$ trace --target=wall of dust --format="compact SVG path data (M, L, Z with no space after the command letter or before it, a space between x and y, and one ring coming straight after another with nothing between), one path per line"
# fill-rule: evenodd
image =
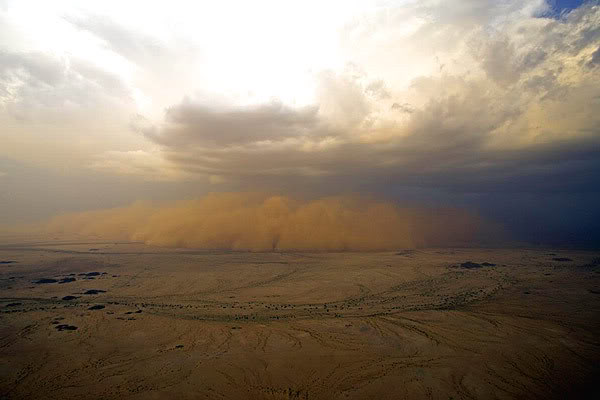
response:
M53 218L38 228L52 237L86 237L110 240L131 240L159 246L172 247L261 251L282 250L296 250L335 251L346 250L365 251L388 250L436 246L463 246L475 243L483 232L490 232L490 225L477 216L464 211L452 209L418 209L399 206L393 203L351 196L329 197L306 201L286 197L252 193L219 193L192 200L160 205L138 202L126 207L61 215Z

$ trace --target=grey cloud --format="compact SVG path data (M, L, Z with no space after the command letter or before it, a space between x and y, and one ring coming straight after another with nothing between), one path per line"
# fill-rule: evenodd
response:
M168 51L165 45L158 39L128 28L117 23L113 20L107 17L95 15L91 15L83 18L78 18L66 16L63 18L75 27L81 30L87 31L104 40L107 46L116 53L139 64L147 64L152 62Z
M290 138L311 135L318 129L317 108L312 107L296 110L277 102L257 106L233 107L222 109L212 108L208 106L185 101L180 104L169 108L166 113L166 125L159 134L151 130L146 130L145 135L149 138L164 146L176 148L203 145L223 145L244 144L269 140L280 141Z
M390 128L400 135L379 142L367 143L341 136L334 131L310 141L303 137L296 141L265 145L254 141L231 143L223 143L219 146L209 145L199 136L187 136L185 141L179 143L171 130L165 130L160 133L170 140L168 144L161 142L165 156L188 172L220 175L241 181L251 177L253 182L261 181L278 187L283 181L314 182L318 180L340 184L346 178L346 187L352 187L354 181L387 181L405 185L454 188L458 190L493 190L494 186L520 191L526 190L541 191L543 187L566 186L574 181L545 179L535 185L523 183L533 179L527 176L545 177L560 176L578 171L598 169L598 162L590 156L599 146L595 135L556 143L551 146L529 146L519 149L504 148L494 149L488 146L494 129L518 120L523 115L518 103L506 104L504 99L486 95L487 87L473 85L460 96L452 95L430 101L427 105L411 114L407 126ZM186 132L192 132L205 114L204 110L194 118L188 116L185 121L195 121L194 125L186 127ZM598 133L600 126L597 118L590 119L587 129ZM442 87L448 84L446 79L431 83ZM231 123L240 123L238 113ZM327 138L335 138L334 143L328 145ZM270 115L273 121L277 121L277 115ZM583 182L578 190L586 189Z
M486 41L485 46L481 55L483 59L482 66L489 78L499 83L506 84L512 83L517 80L520 76L521 71L515 67L515 49L511 42L506 38L502 38L497 40Z
M391 97L390 93L387 89L383 80L374 81L367 85L366 90L365 88L366 93L378 99L387 99Z
M82 16L63 16L65 20L74 27L87 35L91 35L100 40L104 47L115 56L120 57L136 71L132 81L147 98L160 100L149 103L150 107L156 106L166 99L178 99L184 94L196 89L192 85L200 78L207 78L203 73L202 52L197 46L186 39L168 32L161 36L156 34L142 32L120 23L109 16L89 14Z
M64 77L65 67L64 62L58 58L38 53L21 53L4 51L0 51L0 79L5 82L15 79L28 80L37 85L48 85L53 86L60 82Z
M483 48L477 56L482 58L481 66L490 78L497 83L506 85L515 83L525 74L540 65L547 58L547 53L539 47L534 47L521 52L521 54L515 49L515 45L510 41L509 37L506 36L501 38L484 41Z
M403 104L397 103L393 103L391 107L392 110L396 110L400 112L407 113L413 113L415 110L413 106L412 106L408 103L401 103Z
M531 77L524 81L524 87L528 90L539 92L547 92L553 89L556 85L556 74L550 71L546 71L546 72L540 75L535 75Z
M184 77L199 73L198 67L192 72L188 69L195 64L197 58L201 57L196 46L181 37L162 37L154 36L132 29L117 22L110 17L97 15L87 15L83 17L63 16L63 18L75 28L93 35L103 41L106 48L128 61L140 67L137 72L138 74L149 75L149 81L157 80L161 81L166 78L170 77L174 86L181 90L189 89L188 87L182 88L177 87L176 82Z
M588 64L588 66L593 67L598 65L599 63L600 65L600 47L598 47L596 51L593 53L591 58Z
M547 53L543 50L539 48L536 48L529 52L525 54L521 61L521 68L525 70L529 70L534 68L538 66L542 62L546 59Z
M92 109L102 105L121 103L129 98L129 90L120 79L104 70L77 59L67 60L53 55L42 53L30 53L1 51L0 56L0 92L2 96L1 100L7 111L14 117L19 119L44 118L44 113L53 113L53 118L59 117L54 111L63 110L75 106Z

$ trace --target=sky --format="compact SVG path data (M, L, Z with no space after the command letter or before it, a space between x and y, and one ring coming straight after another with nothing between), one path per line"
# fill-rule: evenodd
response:
M463 208L504 226L515 239L534 244L600 247L600 17L599 1L541 0L307 1L156 2L152 1L5 1L0 1L0 223L31 222L61 213L125 206L139 200L168 201L196 198L210 192L268 192L303 198L359 194L410 206Z

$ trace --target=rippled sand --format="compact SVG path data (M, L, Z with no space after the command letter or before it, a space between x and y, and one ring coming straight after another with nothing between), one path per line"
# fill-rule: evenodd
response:
M512 249L437 249L375 253L240 253L161 249L133 243L38 243L0 245L0 398L55 399L86 398L109 399L394 399L555 398L593 396L600 365L600 253Z

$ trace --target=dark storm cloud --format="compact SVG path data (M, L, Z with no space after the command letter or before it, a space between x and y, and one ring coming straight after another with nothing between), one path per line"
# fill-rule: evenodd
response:
M144 132L147 137L169 148L183 148L196 147L200 145L223 145L244 144L269 140L282 141L286 139L310 135L318 132L317 107L312 107L296 110L277 102L255 106L233 107L219 109L187 101L170 108L166 111L166 127L158 134L151 130Z
M462 188L466 191L486 187L490 190L503 181L529 176L550 177L554 174L560 175L578 165L582 168L595 161L593 155L598 148L599 119L592 116L593 108L588 106L589 118L578 129L576 136L548 143L534 143L524 146L492 146L498 127L514 125L514 131L508 131L511 141L520 139L520 121L528 118L522 99L518 96L496 96L488 94L488 87L454 78L436 79L423 78L414 85L425 90L438 87L459 85L461 93L431 99L424 107L412 111L406 124L372 128L366 132L376 135L372 140L365 140L360 134L364 129L364 120L351 126L348 131L339 131L327 124L326 118L313 109L294 112L278 104L238 110L209 109L186 102L167 111L167 123L157 132L148 132L147 136L162 146L165 156L188 172L221 175L235 179L241 177L298 176L338 177L352 175L362 179L379 180L391 179L403 184ZM513 184L515 190L540 190L545 186L552 187L562 184L544 179L536 185ZM565 96L579 96L582 88L566 88ZM360 132L357 137L348 132Z

